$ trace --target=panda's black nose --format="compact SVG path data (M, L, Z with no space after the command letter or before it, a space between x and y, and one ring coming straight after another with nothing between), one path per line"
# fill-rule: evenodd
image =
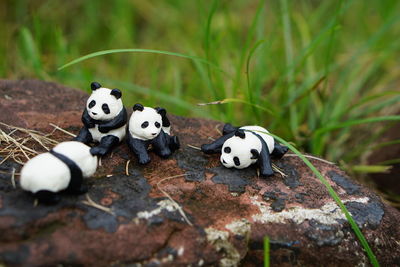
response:
M224 164L226 164L228 163L223 159L222 160Z
M157 134L158 133L152 133L153 136Z
M93 112L92 113L93 115L97 115L97 113Z

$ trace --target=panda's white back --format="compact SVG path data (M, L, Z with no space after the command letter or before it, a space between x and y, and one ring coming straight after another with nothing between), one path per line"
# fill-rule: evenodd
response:
M84 177L88 177L93 175L97 168L97 157L92 155L90 152L90 147L80 142L74 141L66 141L68 142L63 142L59 144L53 148L54 151L64 155L75 162L81 170Z
M21 172L20 184L23 189L30 192L35 193L41 190L47 190L53 192L57 192L63 190L67 188L70 180L70 172L67 166L62 162L54 156L49 153L43 153L33 158L26 163L22 169Z
M261 132L265 132L270 133L265 128L258 126L244 126L239 128L242 129L252 131L257 134L261 136L266 143L269 151L271 154L274 149L275 142L273 137L267 134Z
M47 190L53 192L57 192L66 189L68 186L71 178L68 166L60 160L51 154L47 152L34 157L25 164L21 171L21 177L20 181L22 189L35 193L41 190ZM63 142L54 147L53 150L58 153L64 155L75 162L81 170L84 177L87 177L93 175L97 168L97 157L90 154L90 147L80 142L74 141L69 141L67 142Z

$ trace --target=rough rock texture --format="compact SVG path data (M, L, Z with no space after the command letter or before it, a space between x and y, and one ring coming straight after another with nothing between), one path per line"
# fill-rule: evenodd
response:
M261 266L263 259L263 237L268 236L271 241L271 261L273 265L286 266L331 266L335 265L348 266L368 264L368 260L353 232L340 211L323 186L311 172L297 157L289 156L274 162L288 175L284 178L277 174L267 179L257 178L255 167L244 170L232 170L221 167L217 156L207 156L187 145L197 146L219 136L217 129L221 129L222 124L214 121L170 116L174 133L180 136L182 148L169 159L163 160L151 153L152 162L146 167L139 166L125 144L120 145L112 154L102 159L102 165L94 177L86 180L90 188L88 194L93 201L112 210L107 212L85 204L86 196L64 196L62 201L55 206L33 205L34 201L29 194L13 188L10 177L11 167L21 168L16 164L8 161L0 166L0 266L46 266L60 264L64 265L117 266L140 263L144 266L216 265L229 266ZM49 121L77 134L81 125L80 117L86 98L84 93L55 84L37 81L4 81L0 82L0 121L49 133L52 129ZM312 160L338 193L358 223L382 266L392 266L400 263L400 229L398 225L400 213L384 203L370 190L352 181L337 167L316 160ZM180 210L162 191L166 193L177 202L193 226L185 221ZM71 138L57 131L53 137L60 141Z

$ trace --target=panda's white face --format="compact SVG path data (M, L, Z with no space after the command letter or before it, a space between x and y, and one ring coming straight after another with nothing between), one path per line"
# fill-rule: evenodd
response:
M129 123L129 130L132 136L144 140L148 140L153 139L158 136L161 130L162 122L162 118L160 114L154 109L149 107L143 107L143 111L137 110L132 113Z
M94 90L91 95L87 101L87 105L86 106L88 113L90 117L96 120L105 121L111 120L117 116L123 108L123 104L121 98L117 98L116 96L112 94L112 90L107 88L99 88Z
M220 160L223 165L228 168L235 167L233 168L241 169L245 168L249 166L257 161L257 157L262 148L260 140L253 134L245 131L245 138L241 138L237 136L234 136L226 140L222 147Z

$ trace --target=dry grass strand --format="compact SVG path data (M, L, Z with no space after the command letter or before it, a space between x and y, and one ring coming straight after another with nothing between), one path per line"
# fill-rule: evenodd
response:
M187 145L187 146L196 150L202 151L201 150L201 148L188 144Z
M114 216L115 215L112 210L113 209L100 205L95 202L90 198L89 194L86 194L86 198L87 200L82 201L82 203L88 206L101 210Z
M185 174L179 174L181 175L177 175L164 178L157 183L157 188L172 202L175 207L179 212L186 222L191 226L193 226L193 225L187 217L181 206L174 200L172 198L169 194L160 187L160 185L162 182L176 178L183 177L187 175Z
M63 129L60 127L52 123L49 123L49 125L53 126L55 130L58 130L64 133L73 137L76 137L76 135L64 129Z
M38 131L9 125L0 121L0 125L10 130L8 133L2 129L0 129L0 143L5 147L0 150L0 154L5 157L0 163L1 164L8 159L12 159L13 161L18 163L22 165L26 163L29 159L37 155L41 152L33 148L34 144L37 144L45 150L49 152L49 147L52 147L59 142L47 136L52 134L44 134Z

